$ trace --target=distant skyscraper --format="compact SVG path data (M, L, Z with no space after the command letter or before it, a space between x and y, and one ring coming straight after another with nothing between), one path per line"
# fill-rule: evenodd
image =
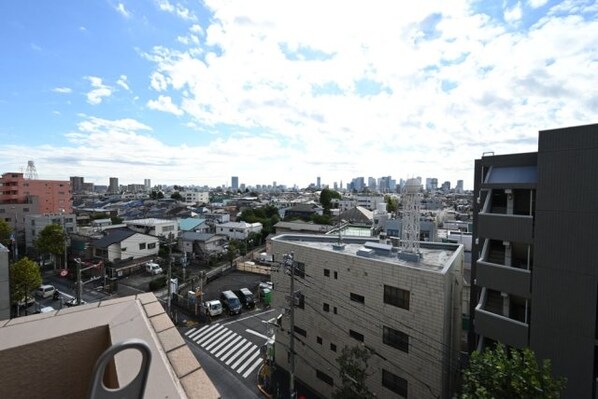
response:
M319 190L321 187L321 177L318 176L317 178L317 182L316 186Z
M71 178L70 176L71 187L72 193L78 193L82 191L83 191L84 179L83 177L73 176Z
M150 191L151 187L151 180L149 179L144 179L144 186L146 191Z
M442 185L441 187L443 192L447 193L448 192L449 192L451 188L451 184L450 181L445 181Z
M117 177L110 177L109 180L109 185L108 192L114 194L119 193L119 182Z
M239 183L238 176L232 176L231 179L231 187L233 191L237 191L239 187Z
M456 188L455 189L457 193L463 193L464 191L463 184L464 184L463 180L457 180Z

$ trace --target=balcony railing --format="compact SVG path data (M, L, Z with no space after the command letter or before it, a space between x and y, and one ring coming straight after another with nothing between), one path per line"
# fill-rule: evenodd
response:
M486 309L486 305L488 293L487 289L483 288L481 293L480 300L475 309L474 321L476 332L481 335L514 347L520 348L528 346L529 328L529 324L492 312Z

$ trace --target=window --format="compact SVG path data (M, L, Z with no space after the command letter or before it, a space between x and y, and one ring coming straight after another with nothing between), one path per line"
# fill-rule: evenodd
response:
M409 336L401 331L385 326L383 328L383 343L391 346L404 352L409 353Z
M397 394L406 398L407 398L408 394L408 382L407 380L396 375L382 368L382 385Z
M364 296L353 293L350 293L350 300L353 301L358 302L363 304L365 303L365 299Z
M326 303L323 303L323 311L328 312L330 311L330 305Z
M330 277L330 270L328 269L324 269L324 276L326 277Z
M145 250L146 248L146 243L139 243L139 249L141 250Z
M334 279L338 279L338 272L336 271L334 271Z
M31 210L28 208L23 208L23 212L28 212Z
M295 275L301 278L305 278L305 264L301 262L297 262L294 269L295 271Z
M148 249L155 249L156 247L156 243L149 243L147 246Z
M323 372L319 370L316 370L316 377L320 380L331 386L333 386L333 378Z
M307 331L297 326L294 326L294 331L298 334L304 336L302 337L306 337L307 335Z
M334 352L337 352L337 346L335 344L331 343L330 346L330 350Z
M404 309L409 310L410 298L410 291L395 287L386 285L384 285L384 303L390 304Z
M123 252L127 250L127 249L128 248L125 247L121 248L121 252L122 250Z
M353 330L349 330L349 335L353 338L361 342L364 342L364 335Z
M321 337L318 336L317 339L317 343L321 345L322 345L323 341Z
M337 314L337 307L334 307L333 309L333 313L336 314Z
M297 308L304 309L305 307L305 296L301 293L297 293L296 296L295 300L295 304Z

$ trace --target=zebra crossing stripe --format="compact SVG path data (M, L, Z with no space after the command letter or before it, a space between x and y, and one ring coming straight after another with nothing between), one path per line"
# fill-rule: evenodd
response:
M212 337L219 332L226 328L223 326L219 326L219 327L213 330L208 334L195 341L198 345L203 346L204 344L202 343L205 343L209 341L210 337Z
M257 359L255 363L242 375L243 378L247 378L247 377L258 365L262 363L263 359L259 358L260 359Z
M242 373L244 369L256 359L256 357L260 355L260 351L258 350L254 352L253 352L252 356L244 362L242 366L235 370L239 373Z
M188 336L190 339L194 339L194 335L195 336L199 334L206 329L210 327L210 325L206 325L198 329L194 332L188 335ZM217 325L218 325L218 323L214 324ZM192 329L195 330L195 329L196 328Z
M238 341L242 338L244 338L239 335L237 335L237 337L229 344L225 347L219 352L214 355L215 356L220 359L220 355L221 355L225 352L230 349L230 347L234 345Z
M209 346L208 343L207 341L204 345L208 345L208 346L204 346L206 350L210 351L214 346L221 342L226 342L226 338L234 332L231 330L226 330L228 331L224 334L217 337L218 338L220 338L218 340L214 340Z
M195 335L192 339L196 342L202 338L204 336L220 326L219 324L215 324Z
M219 359L224 362L227 358L235 352L235 350L239 348L239 347L247 342L248 342L244 337L242 340L227 352L224 356Z
M235 356L230 357L225 363L228 367L234 359L241 354L248 348L252 345L254 345L249 341L247 341L247 344L240 349L235 354ZM245 355L242 356L245 357Z
M251 348L252 349L248 351L235 362L231 367L234 371L236 369L239 364L249 356L252 354L254 354L257 352L259 353L259 351L257 351L257 348L255 345L252 345Z
M193 333L196 329L197 328L192 328L186 332L185 335L188 336L189 336L189 334Z

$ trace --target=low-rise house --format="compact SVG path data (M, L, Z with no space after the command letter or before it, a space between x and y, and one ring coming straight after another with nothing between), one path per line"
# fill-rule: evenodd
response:
M323 225L315 224L311 222L305 222L300 220L287 222L283 221L278 222L274 226L276 234L289 233L319 234L325 234L329 232L334 226L328 225Z
M157 256L159 249L159 238L150 235L139 233L127 228L106 230L106 235L98 240L92 241L90 245L94 257L99 258L105 261L113 262L128 259L135 259L154 256Z
M323 208L318 206L314 204L299 204L289 208L283 209L279 211L281 217L286 219L287 218L298 218L309 219L313 214L323 215Z
M215 254L222 253L227 242L228 241L226 236L207 233L194 232L186 231L181 234L181 238L179 241L179 250L186 253L190 253L192 258L208 256Z
M145 219L141 219L124 221L128 228L139 233L146 234L161 238L168 238L172 234L175 238L178 234L178 224L176 220L172 220L152 218L147 218Z
M238 222L230 222L222 224L216 226L216 234L224 235L230 239L239 239L243 240L248 238L251 233L260 233L263 227L262 224L258 222L254 223Z
M208 233L211 227L207 224L205 219L193 218L187 218L185 219L179 219L179 230L182 232L191 232L204 233Z

